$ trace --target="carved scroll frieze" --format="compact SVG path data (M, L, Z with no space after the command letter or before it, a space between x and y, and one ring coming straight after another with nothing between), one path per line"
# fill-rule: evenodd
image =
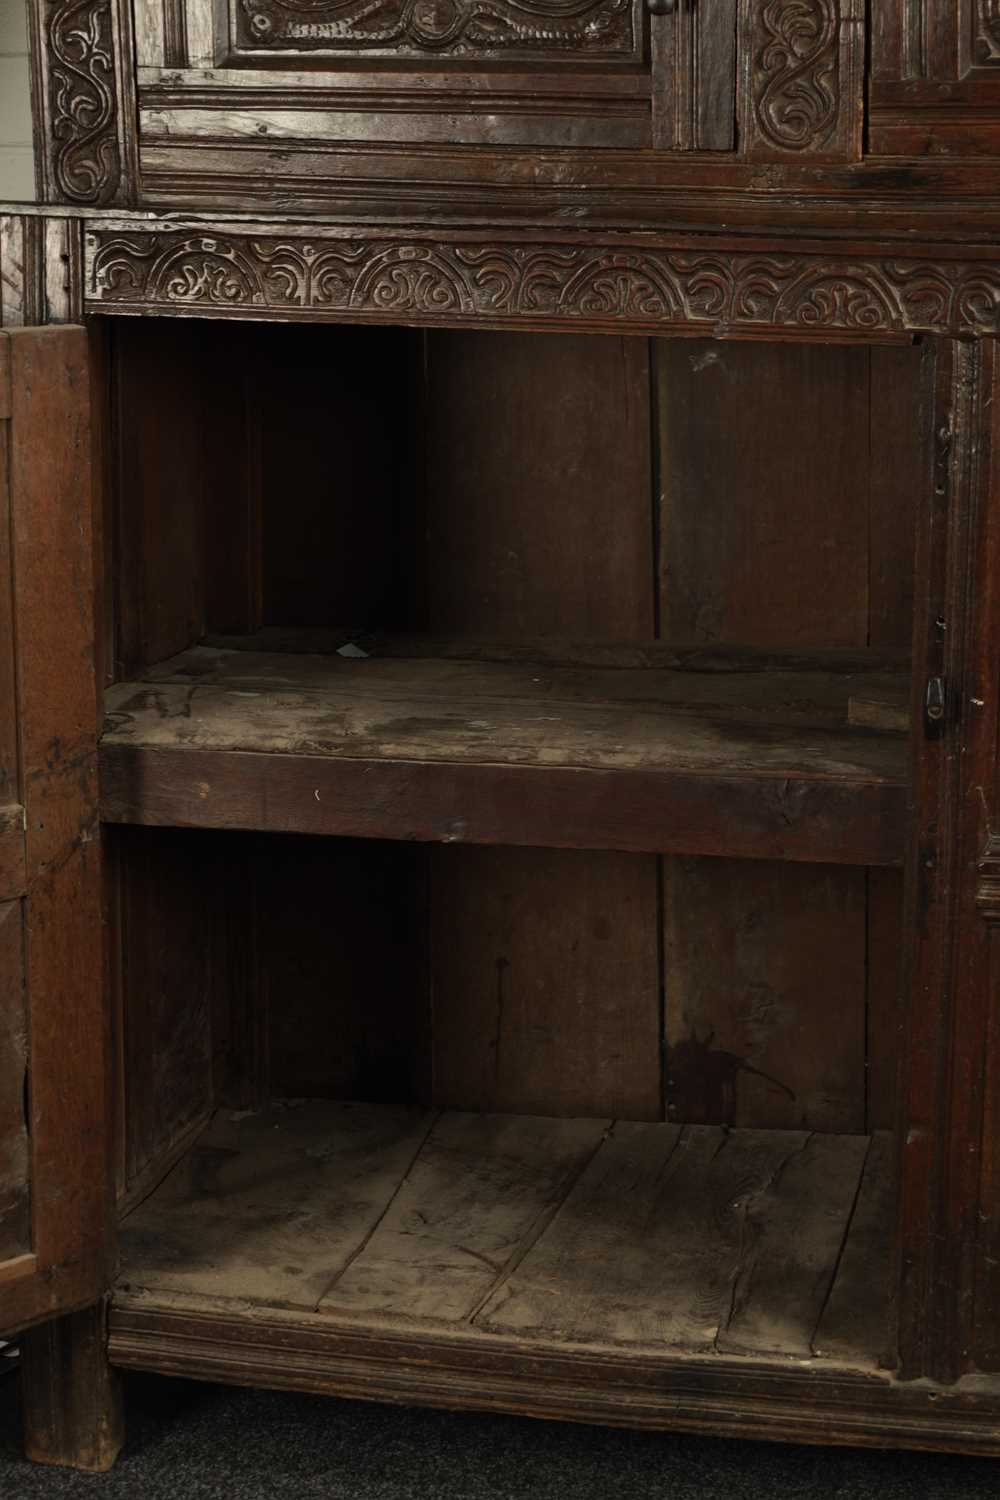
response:
M390 0L375 6L368 0L239 0L235 42L238 51L274 50L342 52L374 51L416 55L436 54L489 57L518 53L535 56L631 56L637 48L633 0Z
M853 0L745 0L743 16L744 144L748 155L761 159L801 155L854 156L859 146L862 103L863 55L862 19Z
M955 333L1000 331L1000 264L686 250L558 243L530 245L374 237L370 240L327 238L310 234L209 234L91 226L86 238L86 299L101 311L157 309L285 317L414 318L420 321L558 323L615 327L706 326L714 331L783 329L802 332L891 333L922 330Z
M41 31L45 100L44 139L47 199L95 207L115 201L122 173L111 0L36 0L36 18Z

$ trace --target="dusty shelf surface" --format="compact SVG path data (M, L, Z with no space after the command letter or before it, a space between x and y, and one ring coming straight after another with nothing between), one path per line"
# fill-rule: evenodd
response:
M407 1329L423 1335L564 1350L580 1347L654 1358L674 1353L830 1362L875 1370L885 1350L892 1172L891 1137L460 1113L381 1105L289 1100L256 1113L219 1110L193 1148L123 1224L117 1304L174 1311L231 1312L238 1316L299 1315L343 1329Z
M108 821L341 833L368 836L707 853L873 864L898 864L902 857L907 755L906 735L850 723L852 702L899 701L901 673L867 668L861 655L815 660L659 649L576 653L577 660L505 659L500 651L436 641L437 655L421 654L414 642L388 641L368 657L201 645L108 690L102 747L102 812Z

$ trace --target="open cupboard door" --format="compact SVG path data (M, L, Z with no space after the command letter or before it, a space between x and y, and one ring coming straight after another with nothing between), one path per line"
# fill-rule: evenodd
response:
M97 1300L106 1288L110 1245L108 1043L102 979L101 901L96 748L97 711L88 336L80 326L0 330L0 1334L5 1335Z

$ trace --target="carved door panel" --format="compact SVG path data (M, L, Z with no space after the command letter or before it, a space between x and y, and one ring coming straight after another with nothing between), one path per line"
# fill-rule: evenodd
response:
M230 141L242 152L247 174L271 170L261 152L284 151L289 172L324 174L326 167L300 154L319 144L359 155L387 147L420 144L542 148L600 148L735 152L755 160L850 160L860 152L864 51L864 0L134 0L142 165L166 181L183 172L192 152L214 153L215 171L229 172L218 147Z
M870 151L874 154L897 155L974 156L995 155L1000 146L1000 0L875 0L873 11Z
M110 1243L106 1033L103 987L96 783L96 715L87 334L80 327L0 330L0 1334L95 1301L105 1287Z

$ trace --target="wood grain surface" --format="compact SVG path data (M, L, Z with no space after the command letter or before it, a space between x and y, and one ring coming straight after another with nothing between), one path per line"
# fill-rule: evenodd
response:
M884 1180L892 1165L884 1153L869 1159L867 1137L489 1114L437 1113L382 1106L279 1100L261 1112L221 1111L170 1178L123 1223L119 1296L144 1304L192 1311L248 1304L262 1316L277 1309L313 1310L346 1328L414 1327L507 1342L510 1347L629 1349L648 1355L671 1350L711 1355L733 1349L808 1359L843 1263L867 1256L869 1288L852 1283L852 1295L866 1312L846 1361L873 1368L885 1344ZM851 1250L853 1206L866 1173L858 1251Z

